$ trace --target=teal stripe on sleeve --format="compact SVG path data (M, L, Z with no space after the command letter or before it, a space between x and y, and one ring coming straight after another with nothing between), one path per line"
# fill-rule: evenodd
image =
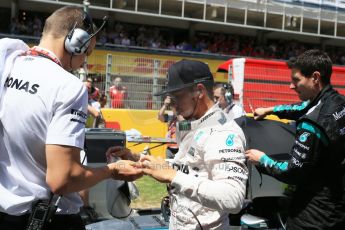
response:
M299 130L303 129L312 133L316 135L323 143L323 144L327 146L329 143L328 139L325 135L319 128L315 126L310 123L306 122L303 122L298 125L297 130Z
M273 112L290 111L300 111L307 107L307 106L309 103L309 101L305 101L300 104L290 105L279 105L274 107Z
M282 171L286 171L288 167L288 162L278 162L270 158L265 154L259 159L260 162L263 166L272 168L273 167L277 169Z

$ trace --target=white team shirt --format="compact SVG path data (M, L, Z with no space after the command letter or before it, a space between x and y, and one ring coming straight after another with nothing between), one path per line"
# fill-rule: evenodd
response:
M32 202L39 199L47 199L51 193L46 181L46 161L45 148L46 144L74 146L82 149L84 145L84 128L87 115L87 92L82 82L74 76L52 61L46 58L37 56L21 56L16 59L10 76L6 80L5 85L7 89L3 97L3 103L4 113L1 118L0 131L0 211L13 215L20 215L30 211ZM62 197L59 205L58 214L73 214L78 212L82 202L78 193L72 193Z
M225 109L224 107L224 112L228 114L228 115L231 119L235 119L246 115L246 114L242 106L238 105L237 104L233 102L230 106L229 104Z

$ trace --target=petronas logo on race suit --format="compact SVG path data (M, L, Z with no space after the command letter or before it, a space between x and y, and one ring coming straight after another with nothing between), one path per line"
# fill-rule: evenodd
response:
M230 147L233 146L234 143L233 138L236 136L234 134L230 134L227 138L226 141L226 145Z
M310 133L306 132L305 132L299 137L299 141L303 143L304 141L305 143L310 135Z

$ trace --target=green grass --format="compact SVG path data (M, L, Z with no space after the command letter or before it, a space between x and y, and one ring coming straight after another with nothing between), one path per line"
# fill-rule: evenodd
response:
M132 208L137 209L142 209L159 208L162 197L166 196L167 194L166 184L160 183L148 176L143 176L143 177L136 181L135 182L139 190L140 195L136 200L132 201L131 206Z

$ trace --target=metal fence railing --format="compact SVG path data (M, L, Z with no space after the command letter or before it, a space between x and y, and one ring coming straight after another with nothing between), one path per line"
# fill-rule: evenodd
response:
M107 95L107 108L144 109L160 109L163 99L159 96L154 96L154 94L162 90L166 81L166 73L168 69L176 60L172 60L132 56L119 56L109 54L105 56L92 56L88 61L87 67L88 71L88 77L92 78L94 82L94 86L98 88L101 94ZM121 78L121 87L114 88L116 78Z

